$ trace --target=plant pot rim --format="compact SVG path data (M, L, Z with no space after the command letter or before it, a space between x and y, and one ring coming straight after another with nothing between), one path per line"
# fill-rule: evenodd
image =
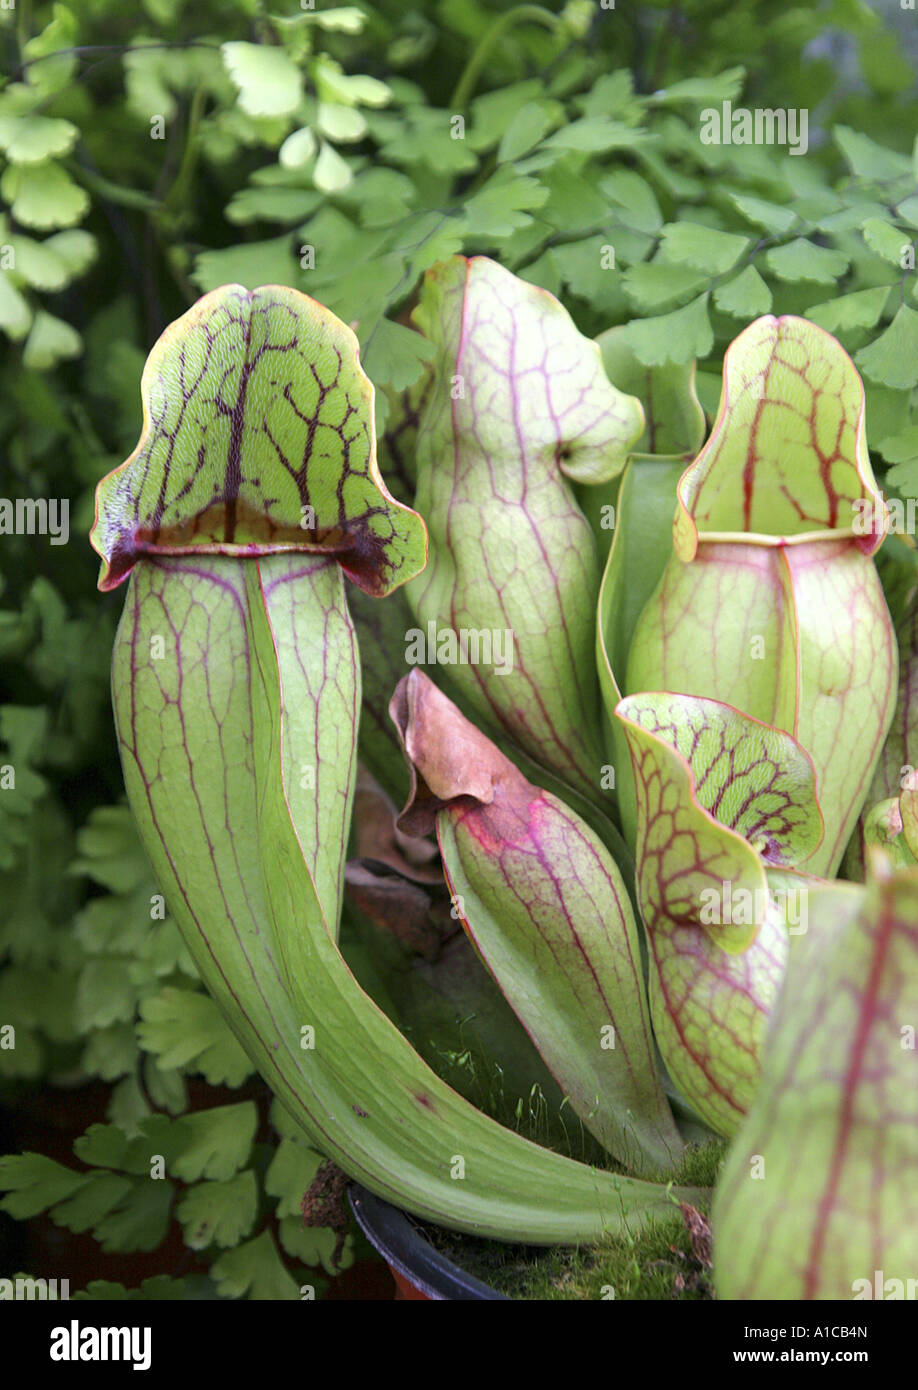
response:
M393 1269L430 1300L493 1300L510 1301L506 1296L463 1270L440 1253L419 1233L404 1212L356 1183L350 1183L348 1189L348 1197L355 1219L368 1240Z

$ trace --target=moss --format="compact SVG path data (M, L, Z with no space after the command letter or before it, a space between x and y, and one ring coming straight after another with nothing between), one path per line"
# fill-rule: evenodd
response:
M699 1201L697 1209L703 1219L700 1223L689 1208L688 1223L674 1198L673 1213L647 1223L639 1232L575 1248L558 1247L550 1249L482 1240L436 1228L422 1228L422 1233L444 1256L500 1292L517 1300L709 1300L714 1297L706 1238L709 1201ZM723 1139L689 1148L674 1183L713 1189L727 1146Z

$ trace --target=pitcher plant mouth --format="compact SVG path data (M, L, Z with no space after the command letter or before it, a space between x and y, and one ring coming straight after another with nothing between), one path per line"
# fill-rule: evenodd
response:
M165 330L149 354L142 377L143 424L140 438L131 456L99 482L90 542L103 561L98 587L104 591L117 587L144 555L209 554L243 558L282 552L330 553L354 582L370 594L385 594L425 567L427 532L416 512L391 497L376 462L374 387L360 366L356 335L318 302L290 288L268 285L252 291L231 284L207 294Z
M854 363L830 333L794 315L756 319L729 347L724 358L722 395L709 440L679 479L674 527L675 552L682 560L691 561L701 540L784 546L810 542L828 534L836 538L850 537L868 557L880 547L888 526L888 510L873 475L866 444L864 388ZM868 506L871 522L865 533L845 524L845 510Z
M773 549L799 547L822 543L830 543L848 540L856 541L859 549L863 550L864 535L853 527L847 528L836 528L829 531L821 530L794 534L774 535L753 532L733 531L706 531L697 535L696 549L709 545L747 545ZM873 554L887 533L884 528L879 541L875 541L875 533L871 533L869 554ZM883 512L888 518L888 507L880 494Z
M146 557L220 555L237 559L252 559L271 554L317 554L336 559L350 578L368 593L376 593L386 566L384 544L367 532L349 534L340 526L323 529L315 528L312 533L272 526L265 518L251 513L245 508L237 508L233 524L229 521L226 506L210 508L186 527L169 532L137 530L128 541L118 543L102 557L106 566L97 585L103 593L117 588L128 578L133 566ZM253 538L241 544L223 539L197 542L193 539L198 523L203 532L238 526Z

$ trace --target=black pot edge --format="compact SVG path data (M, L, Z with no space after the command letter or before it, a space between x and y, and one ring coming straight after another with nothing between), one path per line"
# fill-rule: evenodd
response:
M404 1212L354 1182L348 1188L349 1201L356 1220L369 1241L391 1266L431 1300L493 1300L510 1301L507 1297L466 1272L443 1256L416 1231Z

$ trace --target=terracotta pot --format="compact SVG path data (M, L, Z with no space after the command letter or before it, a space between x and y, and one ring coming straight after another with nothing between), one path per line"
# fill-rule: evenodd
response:
M387 1263L397 1286L396 1300L466 1300L470 1299L505 1300L505 1296L469 1274L447 1259L420 1235L406 1214L358 1185L353 1183L348 1188L350 1202L355 1218L366 1237Z

